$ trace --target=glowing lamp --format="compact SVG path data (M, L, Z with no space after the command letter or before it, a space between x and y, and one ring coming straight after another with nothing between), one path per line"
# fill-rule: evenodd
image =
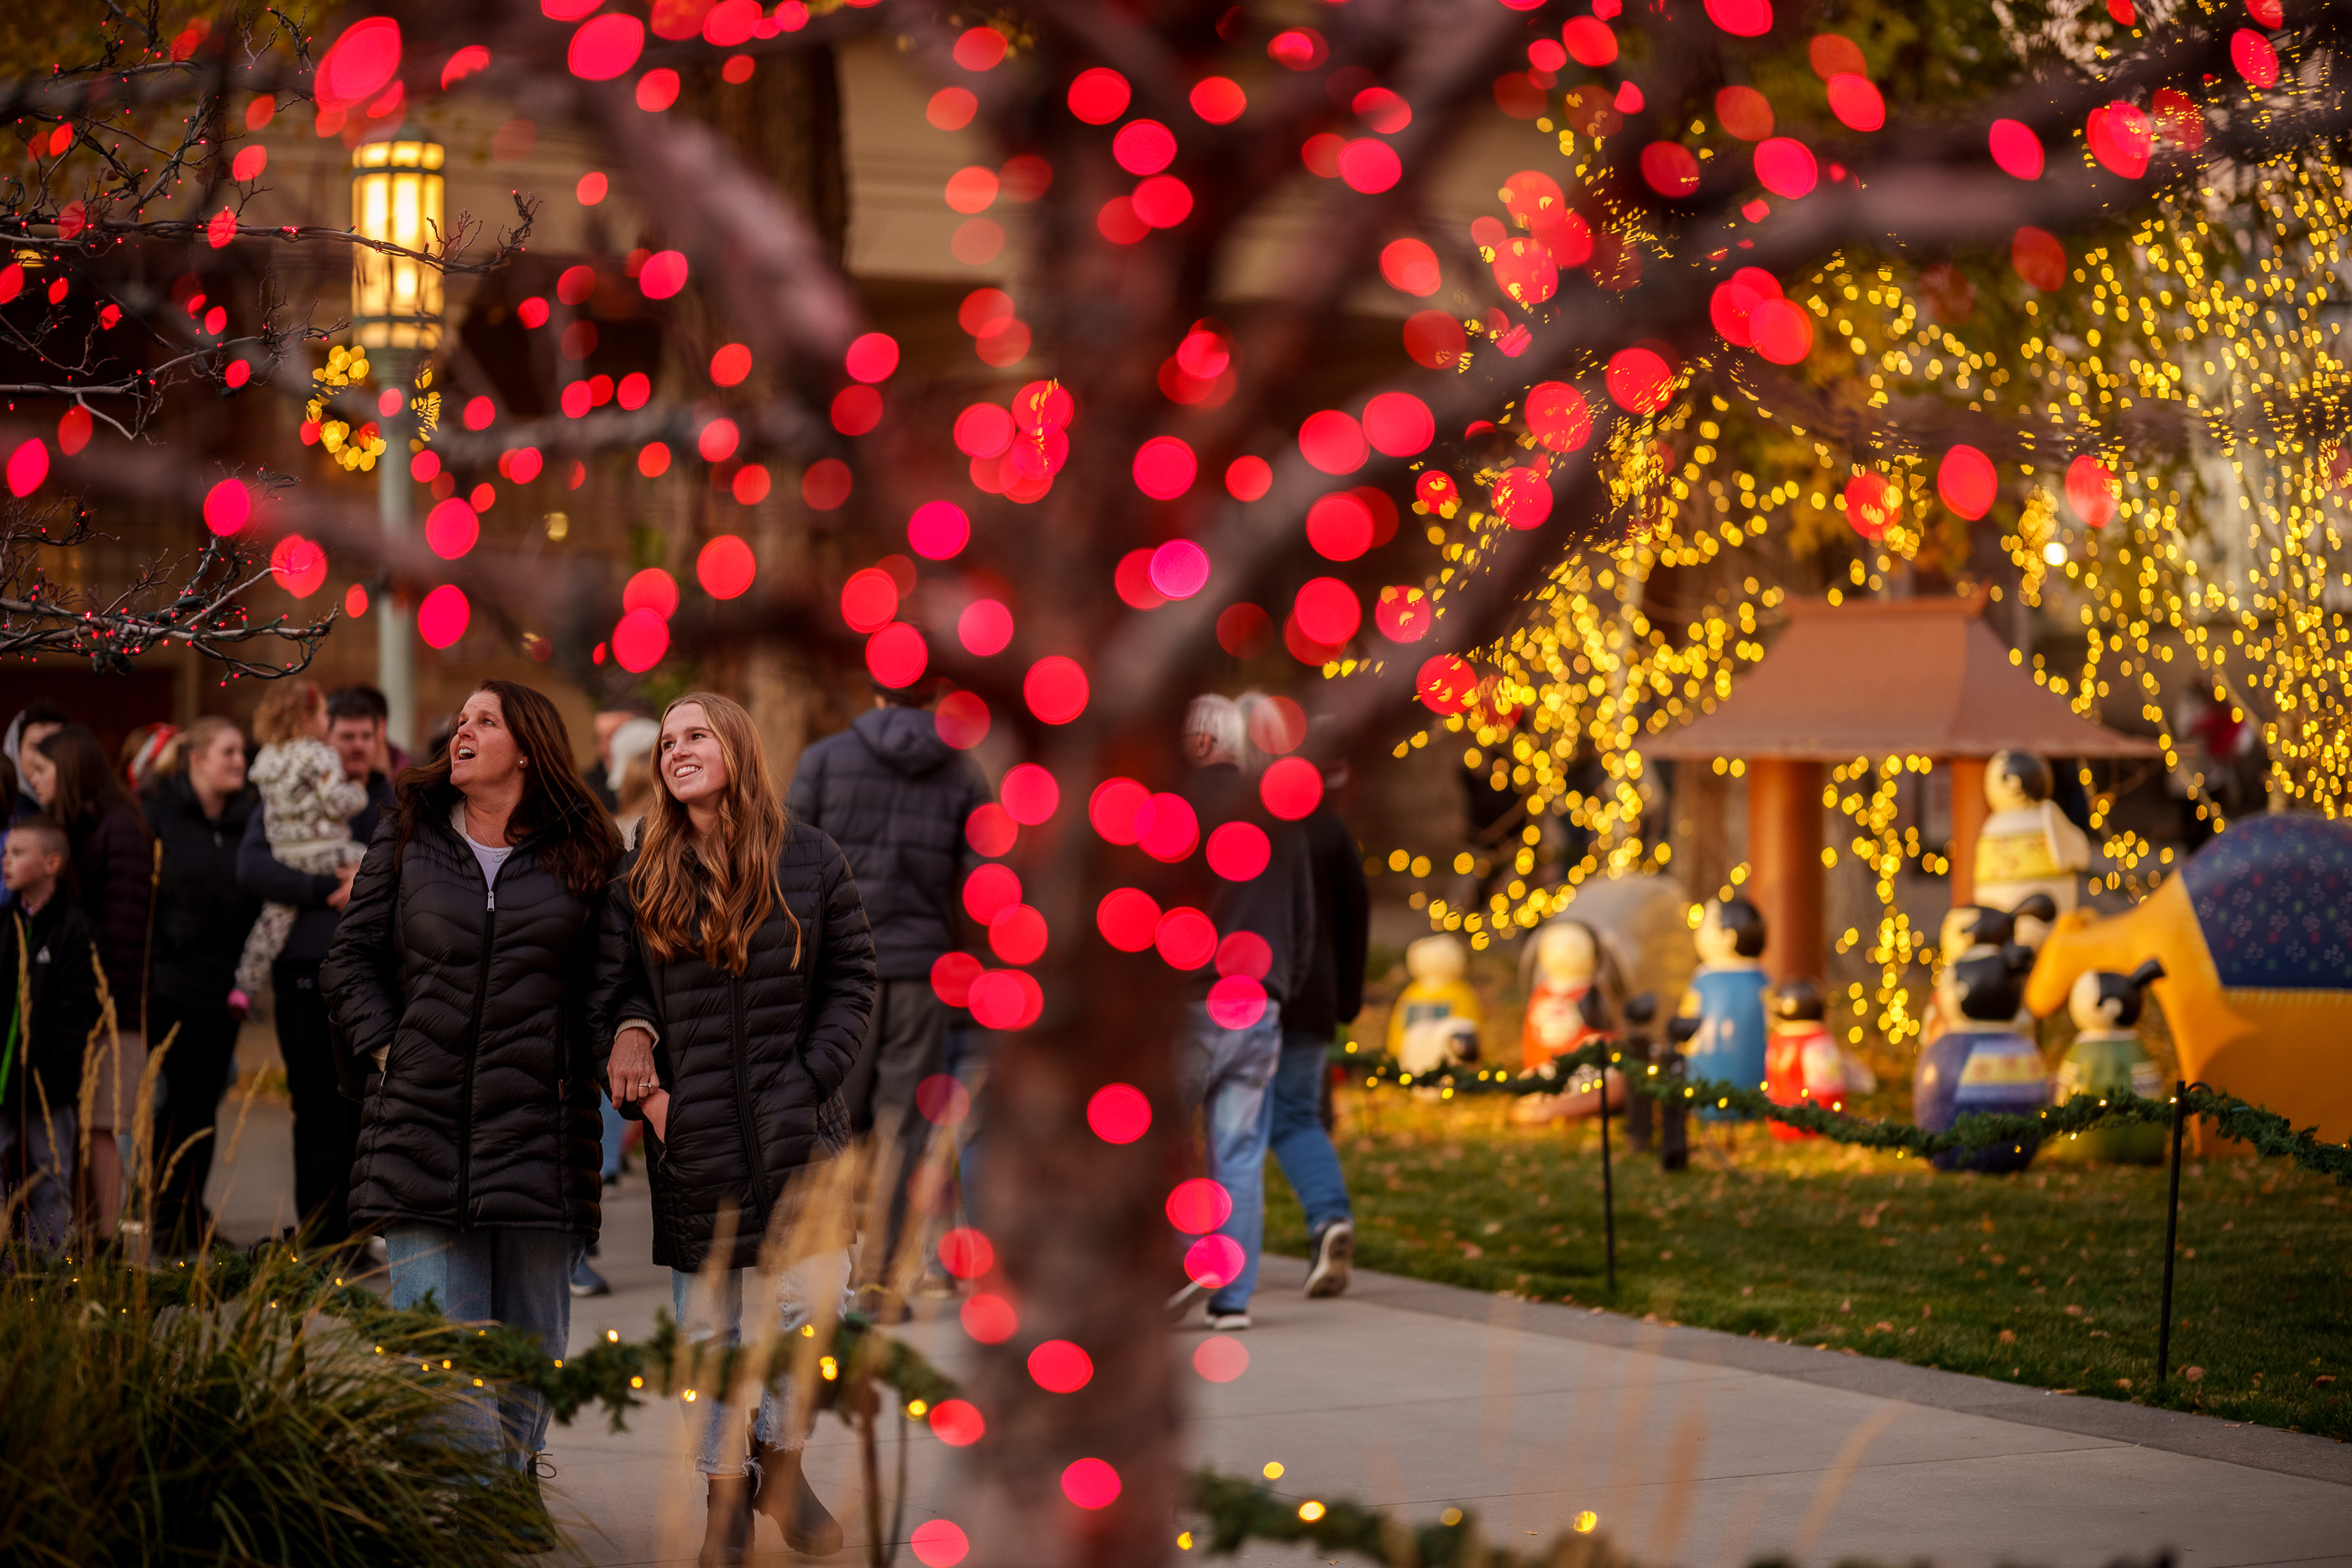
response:
M422 253L445 228L445 148L434 142L400 141L364 143L352 151L352 228L364 239ZM361 246L353 250L352 303L353 341L362 347L434 350L442 341L443 279L438 270L415 258Z

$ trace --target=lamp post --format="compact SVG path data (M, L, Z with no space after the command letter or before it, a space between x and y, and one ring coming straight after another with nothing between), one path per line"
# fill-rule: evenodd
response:
M383 460L377 465L380 525L387 549L414 527L406 438L415 426L408 403L416 361L440 345L443 329L443 279L437 269L415 258L359 246L354 248L352 302L354 340L382 369L383 384L400 392L399 408L378 421L387 444ZM445 210L444 148L436 142L395 141L363 143L352 151L352 230L366 239L422 252L441 235ZM414 608L389 582L378 606L378 684L388 701L390 738L405 747L415 745Z

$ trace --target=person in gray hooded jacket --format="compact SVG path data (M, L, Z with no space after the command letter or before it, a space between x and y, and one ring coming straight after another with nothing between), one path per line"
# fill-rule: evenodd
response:
M789 816L830 836L847 860L870 922L878 983L866 1034L842 1089L851 1130L896 1151L881 1168L893 1172L896 1185L885 1236L868 1238L859 1266L862 1278L878 1281L897 1253L905 1218L907 1179L922 1151L929 1125L914 1110L917 1086L940 1071L951 1012L931 986L932 966L955 945L956 915L963 879L972 861L965 831L971 811L992 800L990 789L971 759L941 740L933 716L923 706L929 682L903 690L877 687L875 706L856 718L849 729L814 743L801 756L786 800Z

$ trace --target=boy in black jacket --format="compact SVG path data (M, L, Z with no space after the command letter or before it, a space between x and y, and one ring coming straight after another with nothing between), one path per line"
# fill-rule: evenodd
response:
M92 926L77 900L57 894L68 853L66 831L50 818L34 816L11 825L0 858L0 874L9 895L0 905L0 991L7 998L7 1019L0 1028L0 1186L11 1215L21 1207L29 1238L37 1247L59 1250L69 1239L78 1104L89 1038L100 1018Z

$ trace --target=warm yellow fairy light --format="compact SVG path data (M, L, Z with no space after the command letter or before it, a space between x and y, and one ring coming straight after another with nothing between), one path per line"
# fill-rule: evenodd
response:
M2062 670L2022 652L2011 659L2085 716L2136 715L2157 733L2167 769L2187 770L2187 745L2164 701L2182 674L2231 722L2255 723L2274 800L2336 816L2352 808L2352 572L2345 570L2342 489L2352 483L2352 444L2337 434L2352 382L2339 333L2352 199L2329 149L2297 145L2262 164L2231 167L2227 189L2182 190L2153 200L2127 239L2080 246L2057 293L1982 299L1949 268L1912 272L1838 256L1786 288L1844 359L1810 361L1857 411L1934 399L2007 424L2022 450L1998 455L2004 494L1973 528L1942 505L1935 481L1944 445L1857 419L1835 435L1805 428L1751 385L1745 355L1701 350L1714 391L1683 385L1654 417L1617 423L1604 446L1568 457L1595 464L1609 495L1606 540L1572 553L1537 589L1525 623L1469 658L1483 679L1476 706L1398 744L1398 757L1436 743L1526 805L1527 831L1474 862L1479 904L1424 885L1438 867L1400 848L1367 867L1412 879L1412 905L1476 946L1558 913L1589 876L1668 868L1670 846L1643 837L1645 806L1656 821L1643 740L1713 708L1761 653L1790 557L1851 557L1825 597L1886 593L1915 570L1935 569L1964 593L1988 589L1967 571L1972 533L1990 529L2018 572L2010 594L2084 639L2080 665ZM1874 984L1850 986L1851 1040L1915 1040L1933 932L1913 929L1894 896L1904 869L1948 874L1949 863L1896 821L1897 787L1929 760L1862 758L1840 769L1825 800L1851 820L1852 838L1826 853L1864 862L1882 907L1834 942L1875 967ZM1441 559L1422 585L1440 614L1452 582L1477 569L1505 529L1475 507L1495 469L1457 476L1460 501L1415 507ZM2110 822L2113 797L2093 796L2092 830L2104 852L2092 875L2105 887L2143 894L2176 865L2174 853ZM1892 480L1900 506L1883 539L1866 541L1846 524L1843 489L1864 470ZM1714 601L1664 624L1649 590L1654 573L1716 563ZM2113 475L2112 517L2091 528L2065 486L2075 457L2093 456ZM1575 864L1538 868L1545 815L1590 831L1592 848ZM2183 779L2199 813L2221 825L2219 779Z

